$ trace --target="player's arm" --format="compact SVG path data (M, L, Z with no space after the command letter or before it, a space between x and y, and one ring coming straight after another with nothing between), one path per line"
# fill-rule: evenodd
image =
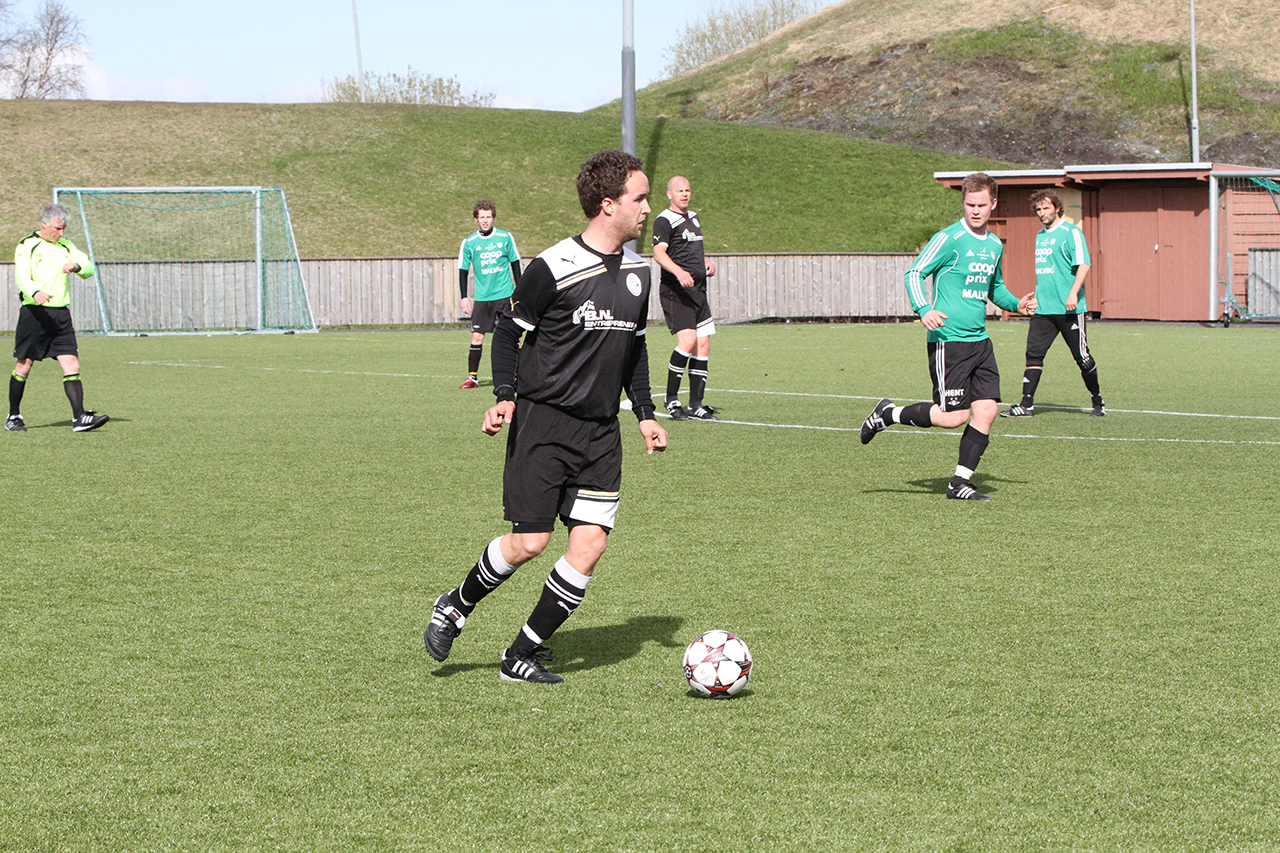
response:
M24 296L34 300L35 294L40 288L33 280L31 273L31 256L33 249L26 245L26 241L22 241L15 250L15 284L19 292L20 299Z
M1068 293L1065 303L1065 307L1069 313L1074 313L1078 305L1079 295L1091 267L1089 263L1084 263L1077 266L1074 282Z
M93 276L95 270L93 265L88 256L73 245L68 245L69 264L75 268L64 268L64 272L77 274L81 279L87 279Z
M1005 311L1028 315L1034 314L1037 306L1033 291L1020 298L1013 295L1005 286L1002 273L1002 258L997 263L996 268L990 279L989 292L989 300Z
M470 267L470 260L467 245L467 239L464 239L460 245L458 261L460 296L461 294L460 307L463 315L469 315L471 311L470 301L468 297L468 274Z
M624 388L639 423L640 430L645 439L647 453L666 450L668 437L665 430L654 417L655 408L653 404L649 375L648 356L645 330L643 326L638 332L623 374Z
M923 249L904 276L904 280L912 310L919 316L926 329L933 330L944 326L947 315L934 308L925 287L925 279L932 275L936 286L938 272L950 256L944 253L947 237L946 232L938 232Z
M496 402L485 414L482 430L489 435L497 435L504 423L509 423L514 415L516 390L515 386L520 342L524 330L511 316L504 314L500 319L493 333L491 351L491 364Z
M693 287L695 282L693 276L681 267L670 257L666 243L656 243L653 248L653 255L655 260L661 268L674 275L682 287L689 288Z

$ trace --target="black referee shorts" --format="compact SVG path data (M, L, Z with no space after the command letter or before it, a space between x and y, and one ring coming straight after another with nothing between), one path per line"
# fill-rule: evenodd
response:
M16 328L14 356L17 360L29 359L37 361L62 355L78 355L77 342L70 309L66 307L52 307L23 304L20 309Z
M605 422L581 420L552 407L517 398L515 415L509 429L503 484L504 517L513 523L513 531L521 533L551 532L558 516L566 526L595 524L610 532L615 524L621 480L622 447L617 417Z

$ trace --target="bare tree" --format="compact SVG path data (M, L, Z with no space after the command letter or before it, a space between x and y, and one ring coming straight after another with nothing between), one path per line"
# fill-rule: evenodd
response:
M365 72L365 87L368 103L379 103L480 107L492 107L496 97L492 94L479 92L465 93L456 77L445 78L423 73L409 66L405 75L394 73L383 75ZM360 83L354 75L325 83L322 99L326 102L347 103L358 103L362 100Z
M738 0L735 4L715 5L708 9L703 18L686 24L673 46L666 51L670 61L664 73L674 76L704 64L762 39L785 25L815 12L820 5L819 0Z
M44 99L85 96L85 72L81 63L85 56L85 38L81 21L57 0L45 0L30 24L20 27L0 45L0 72L8 84L10 97L17 99Z

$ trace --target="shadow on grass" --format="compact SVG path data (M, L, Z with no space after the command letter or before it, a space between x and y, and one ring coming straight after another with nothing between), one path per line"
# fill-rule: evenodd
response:
M547 642L555 654L547 667L553 672L564 674L613 665L635 657L647 642L656 642L666 648L680 648L683 644L674 638L684 620L670 615L635 616L619 625L560 630ZM499 665L496 654L493 662L477 663L444 664L434 671L433 676L445 677L458 673L483 669L497 669Z
M922 494L944 496L951 476L919 479L911 481L907 484L915 488L890 488L868 489L864 490L865 494L881 493ZM992 484L1003 483L1021 484L1028 482L1024 480L1015 480L988 475L980 473L974 473L973 484L978 490L993 497L1000 492L1000 487Z

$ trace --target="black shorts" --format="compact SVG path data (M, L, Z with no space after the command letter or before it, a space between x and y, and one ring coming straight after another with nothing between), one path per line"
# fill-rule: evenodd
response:
M1026 352L1026 366L1042 367L1047 353L1058 334L1061 334L1077 364L1084 370L1090 370L1095 364L1088 349L1086 327L1086 314L1082 312L1077 314L1033 315L1029 325Z
M51 307L24 304L20 308L15 337L14 358L20 360L30 359L36 361L63 355L78 355L77 342L69 307Z
M473 333L479 333L488 334L493 333L500 318L506 313L506 309L510 304L510 297L502 299L483 301L473 301L471 317L471 329Z
M569 527L579 524L595 524L609 531L613 528L618 507L622 460L620 428L616 417L604 422L577 419L553 407L517 398L515 414L509 430L503 481L504 517L513 523L513 532L551 532L557 516Z
M660 303L669 329L672 334L688 329L695 329L699 338L716 333L706 292L705 281L700 281L691 288L664 285L660 287Z
M976 399L1000 401L1000 380L992 342L988 339L974 342L963 341L931 342L927 344L930 374L933 384L933 400L944 412L968 409Z

